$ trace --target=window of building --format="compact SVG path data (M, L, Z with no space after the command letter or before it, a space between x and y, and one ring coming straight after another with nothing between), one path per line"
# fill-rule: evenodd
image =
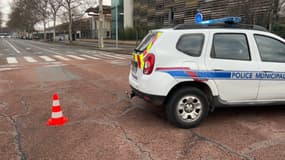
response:
M285 44L282 42L276 39L265 36L260 35L256 35L254 36L257 44L262 61L273 62L285 62Z
M204 35L202 34L189 34L185 35L182 35L177 44L177 49L182 52L188 55L196 57L199 57L201 54L204 42Z
M246 35L242 34L215 34L214 37L213 41L213 45L211 55L212 58L224 59L241 60L251 60L250 55L248 43Z
M174 8L170 8L169 10L168 21L169 24L173 24L174 20Z

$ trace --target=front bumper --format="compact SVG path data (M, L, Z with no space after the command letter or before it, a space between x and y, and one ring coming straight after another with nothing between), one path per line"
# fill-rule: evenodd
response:
M164 102L166 97L164 96L160 96L147 94L139 91L139 90L136 89L131 86L132 91L131 95L132 94L135 96L137 96L141 98L150 103L157 105L162 105Z

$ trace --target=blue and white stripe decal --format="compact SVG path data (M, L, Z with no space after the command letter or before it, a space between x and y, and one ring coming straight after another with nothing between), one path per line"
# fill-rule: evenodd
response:
M164 72L169 74L170 75L175 78L186 79L192 79L196 81L206 81L210 79L213 80L217 79L224 80L268 80L281 81L285 80L285 72L266 72L246 71L210 71L196 70L192 70L188 68L182 67L177 67L173 68L157 68L156 71Z

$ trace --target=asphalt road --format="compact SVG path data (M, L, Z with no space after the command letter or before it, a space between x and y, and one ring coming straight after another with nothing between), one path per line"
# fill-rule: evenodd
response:
M0 46L0 159L23 160L86 160L141 159L145 160L186 159L218 160L223 159L269 159L280 160L285 158L285 107L262 107L218 109L211 113L205 122L197 128L185 130L176 128L168 123L164 115L163 106L154 106L136 98L129 100L125 95L125 91L129 90L128 79L130 56L78 47L30 41L10 39L0 39ZM55 92L59 93L61 106L64 114L70 121L63 126L59 127L51 127L46 124L51 115L52 96Z

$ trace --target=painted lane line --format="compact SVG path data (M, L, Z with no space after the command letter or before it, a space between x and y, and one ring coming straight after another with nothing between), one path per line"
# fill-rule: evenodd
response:
M132 55L127 55L117 54L113 54L119 57L126 58L126 59L132 57Z
M70 59L59 55L55 55L52 57L54 57L61 60L66 61L70 61Z
M91 58L89 59L99 60L100 58L95 57L87 55L81 55L82 57Z
M39 56L40 58L48 62L52 62L57 60L51 58L47 56Z
M14 46L9 42L7 40L3 40L17 53L20 54L21 52Z
M109 60L114 59L114 58L103 56L105 55L96 54L95 56L94 54L91 56L97 57L102 59L106 59Z
M56 52L50 49L46 49L41 47L39 47L35 45L31 42L26 42L26 44L32 47L33 48L34 48L47 52L55 54L57 54L61 55L61 53Z
M33 58L28 56L27 56L23 58L25 59L25 60L30 63L34 63L38 61Z
M9 65L10 64L14 64L18 63L17 59L14 57L7 57L6 59Z
M126 58L119 57L112 55L108 54L104 54L104 56L110 57L118 59L124 59Z
M79 60L87 60L84 58L82 58L78 56L72 55L66 55L69 57Z

